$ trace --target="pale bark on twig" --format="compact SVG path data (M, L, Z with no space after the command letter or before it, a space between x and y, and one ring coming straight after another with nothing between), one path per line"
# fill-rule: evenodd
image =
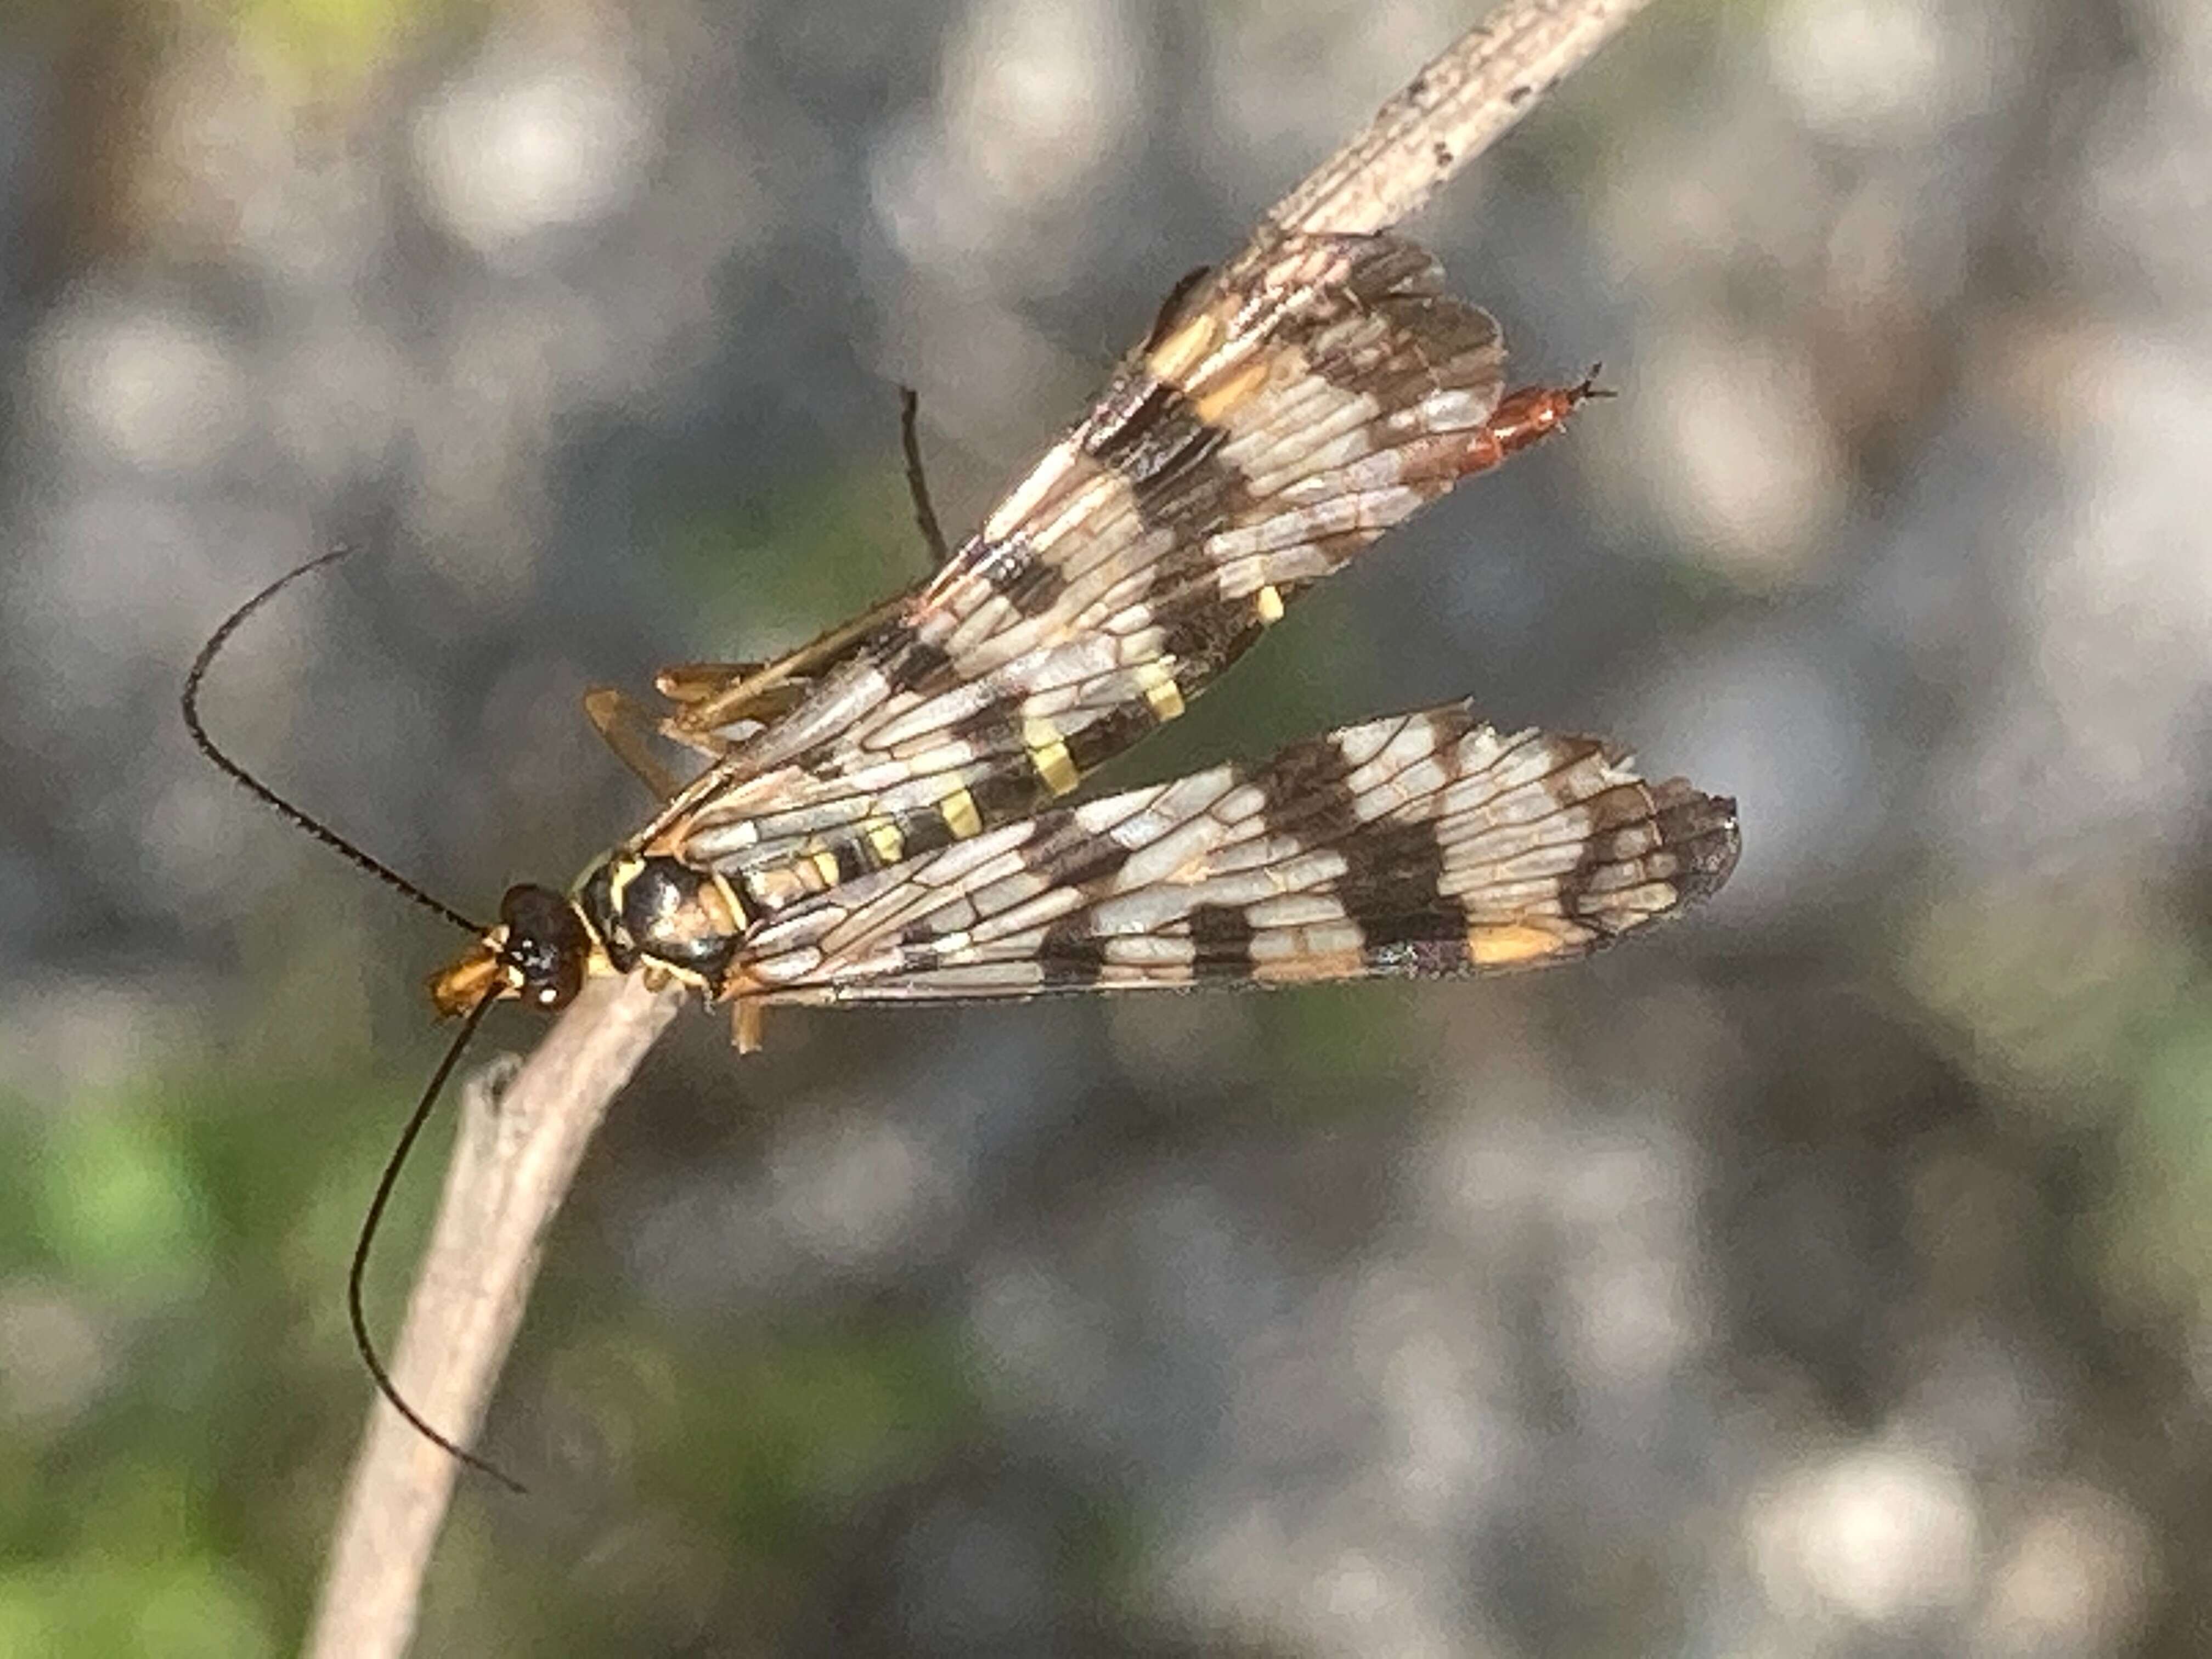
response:
M1370 233L1388 229L1419 209L1442 185L1500 137L1620 29L1650 0L1509 0L1493 9L1385 103L1368 125L1271 210L1254 241L1260 247L1272 228L1285 231Z
M466 1087L462 1131L392 1370L399 1389L431 1421L464 1444L471 1442L520 1322L537 1267L538 1248L563 1200L587 1140L681 999L673 992L653 994L634 980L589 987L501 1092L477 1079ZM1271 210L1241 258L1261 254L1284 232L1380 232L1412 213L1621 27L1648 0L1505 0L1381 108L1373 122ZM307 1651L319 1659L379 1659L404 1653L412 1634L422 1580L458 1470L453 1460L404 1425L379 1397L353 1472Z
M484 1067L463 1087L459 1128L436 1217L390 1367L396 1387L428 1421L462 1444L471 1443L516 1332L536 1273L540 1244L571 1183L587 1143L618 1092L683 1001L674 990L653 994L635 977L589 984L523 1066ZM460 1466L401 1419L377 1395L348 1489L307 1651L318 1659L379 1659L404 1653L412 1633L422 1583Z

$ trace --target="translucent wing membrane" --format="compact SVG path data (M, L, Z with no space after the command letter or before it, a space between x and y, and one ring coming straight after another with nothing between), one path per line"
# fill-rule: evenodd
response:
M1454 483L1541 438L1596 391L1590 384L1502 393L1502 345L1488 316L1445 294L1431 257L1393 236L1284 235L1264 258L1183 283L1093 405L926 583L770 663L693 664L663 674L664 713L605 691L586 699L589 718L665 804L644 830L593 863L568 893L518 885L483 929L291 805L217 748L199 721L198 690L213 659L244 620L319 558L249 599L210 639L185 681L183 717L207 757L273 808L381 880L478 937L431 985L436 1007L468 1022L425 1092L372 1201L349 1289L356 1338L382 1390L422 1435L483 1468L401 1398L371 1346L360 1297L369 1243L404 1157L479 1019L502 998L558 1009L592 975L634 972L736 1004L739 1046L757 1046L760 1008L769 1004L1021 997L1048 992L1451 975L1565 962L1681 909L1726 880L1739 850L1735 805L1675 781L1647 785L1624 757L1589 738L1496 733L1460 704L1362 723L1291 747L1262 767L1219 766L1162 785L1057 807L1095 767L1182 712L1305 590ZM941 549L920 473L910 393L902 432L923 538ZM706 757L688 781L664 761L662 738Z
M600 696L591 711L620 754L671 798L651 823L588 871L572 895L585 974L645 968L750 1010L769 1003L1021 995L1048 990L1454 974L1528 967L1575 957L1712 891L1735 859L1734 805L1677 781L1650 786L1595 740L1529 732L1502 738L1460 705L1345 728L1252 769L1230 766L1080 805L1060 805L1096 767L1181 712L1305 590L1427 501L1553 431L1595 387L1502 389L1502 345L1488 316L1445 294L1433 259L1394 236L1285 236L1262 263L1183 284L1097 399L928 581L771 664L698 665L663 676L670 711L652 721L622 698ZM574 948L502 913L502 924L442 981L453 1004L481 994L562 997ZM708 756L705 770L677 786L645 740L655 732Z
M830 665L796 708L756 732L743 699L694 702L669 717L674 735L731 745L641 839L727 873L829 853L850 876L1030 813L1185 707L1307 587L1463 476L1499 459L1487 423L1500 401L1502 348L1489 317L1442 292L1437 265L1419 247L1392 237L1291 237L1249 287L1211 281L1173 305L1082 422L1048 453L938 574Z
M1674 912L1718 887L1734 866L1739 843L1734 804L1675 781L1646 784L1625 758L1594 739L1528 732L1503 737L1458 704L1352 726L1290 748L1261 768L1227 765L1006 825L793 907L744 942L725 994L763 1001L805 1003L1022 996L1053 990L1175 988L1215 981L1289 983L1377 976L1425 977L1529 968L1570 960Z

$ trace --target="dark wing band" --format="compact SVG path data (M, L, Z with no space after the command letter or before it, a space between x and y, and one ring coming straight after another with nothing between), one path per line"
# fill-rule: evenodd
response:
M1348 726L1291 747L1260 769L1227 765L1009 824L796 905L748 939L724 994L774 1003L1016 997L1056 990L1171 988L1225 981L1279 984L1377 976L1426 977L1532 968L1575 958L1710 895L1728 878L1739 849L1735 805L1676 781L1646 784L1625 758L1594 739L1528 732L1503 737L1458 704Z
M1244 290L1212 280L1165 316L1081 422L1049 451L940 573L767 730L732 729L732 748L647 830L653 845L728 872L826 854L854 871L879 867L1031 812L1184 708L1297 596L1472 469L1501 387L1503 347L1488 316L1442 292L1440 270L1422 249L1394 237L1290 238Z

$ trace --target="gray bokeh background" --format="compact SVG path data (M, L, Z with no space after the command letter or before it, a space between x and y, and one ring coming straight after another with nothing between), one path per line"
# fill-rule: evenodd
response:
M1199 709L1120 771L1131 781L1470 690L1498 721L1601 731L1741 803L1747 849L1734 883L1694 919L1572 971L1514 982L775 1018L755 1060L692 1018L658 1051L587 1164L483 1442L535 1486L526 1502L466 1486L434 1576L420 1651L467 1654L2093 1655L2205 1651L2212 1309L2212 14L2197 0L1667 0L1412 226L1504 325L1522 378L1570 380L1596 358L1620 393L1560 441L1461 491L1310 600ZM344 1257L377 1164L438 1050L418 981L460 944L257 809L191 753L173 707L183 665L230 605L334 540L358 556L253 623L210 687L209 717L244 758L346 833L475 914L511 879L562 880L648 809L576 708L587 684L646 685L661 662L772 653L913 579L924 564L898 479L895 385L916 386L940 511L959 532L1080 403L1182 271L1235 249L1253 218L1463 26L1473 7L1078 0L183 4L21 7L0 22L0 1651L257 1655L295 1644L367 1389L343 1329ZM376 1308L388 1322L435 1181L426 1163L389 1235ZM534 1040L520 1012L495 1019L486 1050Z

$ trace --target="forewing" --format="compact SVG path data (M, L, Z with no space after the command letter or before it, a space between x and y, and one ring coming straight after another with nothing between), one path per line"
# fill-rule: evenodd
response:
M794 854L859 850L856 869L896 860L1028 813L1183 708L1303 591L1466 474L1501 387L1502 348L1489 317L1442 292L1439 268L1422 249L1392 237L1294 236L1243 287L1212 279L1166 313L1081 422L1043 458L948 564L786 717L743 741L653 828L689 860L733 870Z
M1733 868L1739 843L1734 802L1701 793L1680 780L1650 785L1597 739L1526 732L1503 737L1458 704L1354 725L1287 749L1262 768L1220 766L1168 783L1047 811L795 905L746 942L726 994L775 1003L1022 996L1054 990L1171 988L1224 980L1277 984L1383 976L1427 977L1533 968L1578 957L1716 890Z

